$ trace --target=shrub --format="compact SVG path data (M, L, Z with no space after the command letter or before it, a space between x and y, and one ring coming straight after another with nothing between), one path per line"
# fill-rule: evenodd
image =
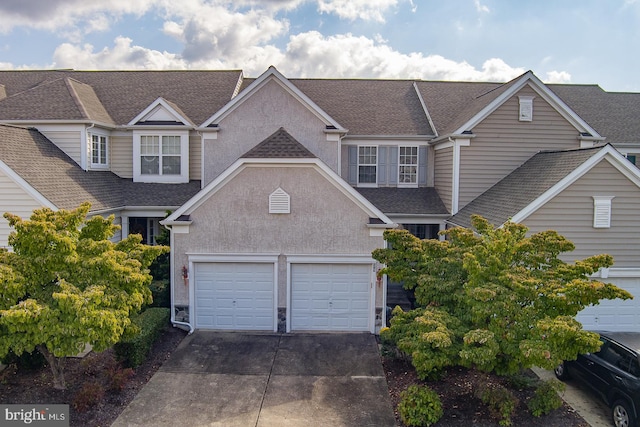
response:
M164 327L168 324L170 316L170 310L167 308L153 307L147 309L137 317L133 319L134 326L140 329L138 333L122 340L114 346L116 356L121 363L127 367L136 367L143 363L147 356L151 347Z
M75 409L80 412L83 412L94 406L101 401L104 396L104 389L100 383L93 381L84 384L78 392L73 400L72 404Z
M528 408L532 415L537 417L545 415L562 406L562 400L558 393L564 391L566 387L565 384L555 379L549 379L551 380L541 382L535 391L534 397L527 404Z
M487 405L492 416L498 419L501 426L510 426L512 423L511 418L519 401L510 390L501 385L491 385L484 383L478 386L475 393L476 397L480 398L482 402Z
M149 307L163 307L170 308L170 286L168 280L155 280L149 285L152 295L152 302Z
M523 390L532 388L536 386L540 379L526 375L523 373L519 373L517 374L510 375L506 377L506 378L510 386L518 390Z
M112 368L107 372L109 383L109 391L120 393L134 374L133 368L123 368L116 366Z
M398 405L398 412L403 422L408 426L429 426L437 422L443 415L442 403L437 393L426 386L411 385L400 394L400 402Z
M9 353L3 358L0 361L2 364L7 365L15 364L19 369L30 370L36 370L41 368L46 365L46 360L42 353L36 350L32 352L24 352L17 356L13 351L9 351Z

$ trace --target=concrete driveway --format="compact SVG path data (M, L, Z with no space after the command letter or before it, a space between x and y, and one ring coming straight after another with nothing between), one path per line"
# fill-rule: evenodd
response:
M112 426L223 426L227 427L306 426L395 426L395 421L375 337L369 334L275 334L229 333L198 331L184 339L177 349L117 419Z

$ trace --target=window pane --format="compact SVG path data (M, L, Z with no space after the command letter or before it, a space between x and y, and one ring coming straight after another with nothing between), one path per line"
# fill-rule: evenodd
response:
M400 147L400 164L407 165L417 165L418 161L417 147Z
M376 183L376 166L359 166L359 176L358 183Z
M140 143L140 152L142 156L148 155L155 156L159 155L159 136L141 136Z
M162 172L163 175L180 175L180 156L163 156L162 161L163 165Z
M359 164L364 165L373 165L377 164L377 147L359 147Z
M400 183L416 183L417 175L417 171L416 166L399 166L399 179Z
M100 163L102 164L106 164L107 162L106 157L107 159L107 152L106 154L107 146L107 138L105 137L100 137Z
M167 155L171 154L176 155L180 155L180 136L162 136L162 151L163 155Z
M159 156L141 156L141 174L148 174L155 175L159 174Z

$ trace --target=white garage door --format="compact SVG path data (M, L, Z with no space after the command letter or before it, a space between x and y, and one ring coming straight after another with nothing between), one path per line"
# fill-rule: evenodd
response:
M274 263L195 263L195 318L196 328L207 329L252 330L274 330Z
M371 264L291 264L291 330L350 331L369 331L370 314Z
M636 278L609 278L600 280L605 282L612 283L619 287L628 291L635 297L631 300L602 300L599 305L586 308L578 314L577 320L581 322L584 329L592 330L613 331L635 331L640 332L640 279Z

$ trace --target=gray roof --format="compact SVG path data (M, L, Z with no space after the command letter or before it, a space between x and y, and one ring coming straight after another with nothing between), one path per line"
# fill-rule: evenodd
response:
M471 227L471 215L477 214L482 216L495 226L499 226L503 224L568 175L599 151L602 147L559 151L548 151L540 152L532 157L522 165L485 192L466 205L457 213L449 219L451 223L465 227Z
M5 125L0 125L0 159L30 185L58 208L72 209L87 201L92 204L92 212L128 206L180 206L200 190L200 181L194 181L187 184L152 184L134 183L129 179L120 178L111 172L95 171L84 171L77 164L36 129Z
M355 189L385 214L430 215L448 215L449 213L434 187L408 188L381 187L379 188L357 188Z
M316 156L289 134L285 129L281 127L275 132L246 153L241 157L246 158L315 158Z
M231 100L242 75L240 70L222 71L85 71L63 70L42 70L38 71L0 71L0 84L5 86L7 98L0 100L0 116L1 120L14 119L44 120L51 119L85 119L68 90L65 82L71 79L91 87L101 107L83 97L88 113L95 115L102 108L117 125L125 125L157 99L161 97L177 106L193 123L201 124Z

